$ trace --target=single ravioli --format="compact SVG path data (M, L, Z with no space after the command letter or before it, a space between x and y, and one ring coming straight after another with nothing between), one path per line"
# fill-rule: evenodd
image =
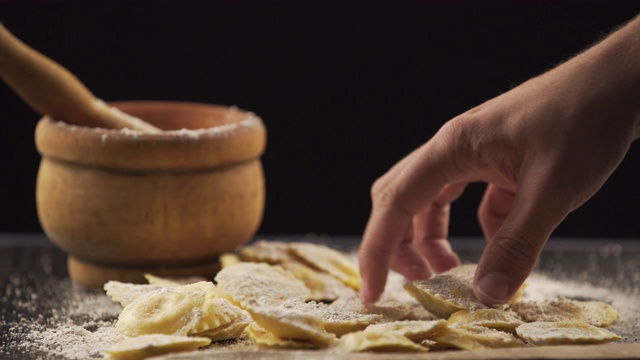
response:
M467 264L452 269L429 279L415 281L406 283L404 287L422 306L437 317L446 319L452 314L458 311L465 310L485 309L488 308L476 298L473 292L473 280L477 264ZM516 292L513 299L518 298L522 295L523 287ZM511 299L509 303L514 302Z
M155 334L151 335L144 335L128 339L108 349L102 351L112 359L123 360L139 360L155 356L176 352L193 351L200 347L209 345L211 341L209 338L168 335Z
M524 323L515 312L492 309L478 309L476 310L464 310L453 313L447 321L450 326L467 325L475 325L482 326L506 332L515 333L515 328Z
M340 297L329 305L330 307L363 314L376 314L382 317L379 322L388 322L408 319L413 320L430 320L434 318L431 314L427 313L424 309L415 307L401 302L385 294L381 298L375 305L365 306L359 298L357 294L353 293L346 296Z
M306 341L310 342L320 347L327 347L333 345L336 340L335 335L324 330L324 322L320 317L297 310L260 304L255 302L248 302L246 309L257 324L279 338Z
M556 299L540 301L522 301L514 304L513 310L528 321L535 321L558 322L573 321L584 322L596 326L605 327L610 325L619 318L619 313L614 307L606 303L597 301L581 301L568 299L564 297L560 297Z
M335 301L338 297L350 294L355 294L355 291L331 275L315 270L299 262L286 262L276 266L288 272L296 278L303 282L305 285L311 292L309 300L322 301Z
M475 350L489 348L522 347L525 344L511 334L482 326L474 325L461 325L459 326L449 326L433 336L431 340L461 349L466 350Z
M163 286L167 287L170 286L177 286L193 284L198 282L209 281L203 277L196 276L186 277L175 277L169 278L161 277L150 274L146 273L148 274L144 274L145 279L147 280L149 284Z
M296 260L289 250L288 243L276 241L259 240L250 245L243 247L239 252L240 259L245 262L264 262L273 265L289 262L296 262Z
M470 263L453 268L442 274L447 274L452 275L457 277L466 283L470 284L472 288L475 275L477 268L477 264ZM510 306L521 299L528 284L524 283L516 292L505 304ZM508 307L503 305L499 309L504 309Z
M241 261L241 259L236 254L230 253L224 253L226 254L222 254L219 258L219 261L222 269L223 268L242 262Z
M308 341L288 339L280 338L261 327L257 323L253 322L246 329L247 334L252 341L260 348L277 349L285 349L289 350L298 349L317 349L318 345Z
M122 311L115 326L117 331L126 336L138 336L146 334L187 335L203 333L246 317L246 313L226 300L218 298L213 284L209 282L200 282L195 284L163 288L146 295L137 298Z
M321 318L323 322L323 326L326 331L339 337L347 333L365 329L369 325L382 320L382 316L378 314L364 314L335 307L322 303L314 302L305 302L298 300L291 300L283 303L279 308L302 312L308 314Z
M216 275L215 279L218 285L218 289L226 297L234 303L246 309L246 303L260 299L261 303L266 304L277 305L289 299L296 299L307 300L310 296L310 291L302 282L283 270L277 268L265 263L259 263L241 262L224 268Z
M447 318L452 314L458 311L473 309L483 309L487 307L474 296L472 282L453 274L444 273L429 279L409 282L404 285L405 289L427 310L440 318Z
M430 350L426 347L420 346L401 334L394 332L374 332L360 331L344 335L340 340L338 346L343 352L363 352L367 351L378 352L426 352Z
M536 345L590 344L604 343L622 339L618 335L608 330L601 328L582 322L540 322L524 323L515 329L517 333L522 339Z
M394 332L404 336L414 342L419 343L430 338L430 337L446 328L447 322L441 319L442 320L428 320L424 321L416 320L409 320L375 324L368 327L363 331L367 332L386 333Z
M325 246L312 243L297 242L289 244L289 249L293 255L311 266L329 274L340 280L346 285L356 290L360 289L361 279L359 273L353 262L343 254L336 250Z
M124 308L140 296L146 295L164 287L159 285L125 283L112 280L105 283L103 287L106 293L114 302L119 302Z

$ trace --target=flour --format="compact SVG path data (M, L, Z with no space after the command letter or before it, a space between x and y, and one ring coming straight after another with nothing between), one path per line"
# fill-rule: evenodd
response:
M326 304L310 301L312 302L306 302L294 299L292 300L288 300L282 303L278 308L314 315L324 320L326 327L326 323L345 324L368 324L376 322L380 320L383 316L376 314L364 314L357 312L345 310L337 307L332 307Z
M116 331L111 322L90 322L85 322L80 326L72 323L62 324L55 328L33 328L27 333L21 346L29 353L34 354L42 354L43 358L60 357L67 359L78 359L97 358L101 357L100 351L126 339Z
M34 285L17 276L11 276L5 287L3 301L12 301L17 307L11 312L3 311L0 323L4 324L3 331L8 335L0 350L0 359L82 359L101 358L100 349L122 340L123 336L116 332L114 322L122 308L115 304L100 291L85 290L74 285L68 280L53 279L47 283Z
M46 280L37 280L35 275L25 273L12 275L5 279L0 279L0 330L0 359L90 359L103 358L101 352L124 339L115 330L114 324L123 307L113 302L101 289L91 290L73 285L69 279L47 276ZM621 342L638 342L640 331L640 289L637 285L639 277L636 266L629 268L630 262L620 262L624 277L619 280L615 277L610 282L594 284L586 281L589 277L567 278L561 273L550 272L553 276L536 272L528 279L524 299L529 300L554 299L561 295L570 299L603 301L612 304L620 313L620 319L609 329L622 337ZM389 319L406 314L404 310L398 311L400 304L410 307L416 302L402 288L404 278L392 272L389 277L385 299L393 299L377 305L390 311L395 308L397 314L387 314ZM198 353L204 356L208 353L219 355L234 351L258 351L257 347L244 335L238 339L213 343ZM355 296L349 299L342 299L332 304L345 310L366 313L365 309ZM562 260L563 266L570 266L572 262ZM546 269L555 269L552 265Z
M583 281L563 280L554 280L547 275L533 273L527 281L527 286L524 293L523 300L534 300L541 301L547 299L555 299L559 297L564 297L577 300L590 300L601 301L610 304L619 311L619 320L610 328L613 332L621 335L624 342L639 342L640 326L640 288L636 287L628 288L603 287L595 286Z
M130 140L159 141L167 141L168 138L180 139L192 141L196 141L204 137L214 138L228 137L234 132L246 128L255 128L261 121L256 115L250 112L245 113L245 118L239 121L233 120L241 110L231 105L220 125L204 128L200 128L194 129L184 128L173 130L166 130L159 133L146 133L136 130L127 128L117 129L109 129L97 127L88 127L70 124L60 120L55 120L54 125L58 127L64 127L67 131L76 132L82 131L92 133L100 133L100 140L104 146L111 139L121 138L124 137ZM103 106L108 107L108 110L120 117L129 119L133 123L141 120L128 114L114 107L110 106L98 99L99 106Z
M465 309L471 310L487 308L475 296L473 292L473 277L476 268L476 264L466 264L450 270L428 279L420 280L409 282L405 285L406 290L410 293L428 310L438 317L446 319L453 313Z
M245 302L255 301L258 296L263 305L272 305L276 306L287 300L294 299L304 300L310 298L310 291L302 282L285 272L269 265L262 263L240 263L232 266L224 268L216 275L215 280L221 292L225 293L236 302L243 307Z

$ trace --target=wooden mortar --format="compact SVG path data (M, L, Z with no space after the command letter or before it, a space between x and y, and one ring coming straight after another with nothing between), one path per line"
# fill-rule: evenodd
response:
M256 232L262 219L265 196L264 177L260 160L266 144L266 131L261 119L251 113L234 108L192 103L168 102L121 102L112 104L118 109L139 117L166 131L154 133L74 126L43 116L36 128L36 145L42 157L38 175L36 196L38 215L44 231L53 242L69 254L68 267L71 278L77 283L91 287L102 286L108 279L141 283L145 272L167 276L204 276L211 280L218 269L218 255L232 251L249 240Z

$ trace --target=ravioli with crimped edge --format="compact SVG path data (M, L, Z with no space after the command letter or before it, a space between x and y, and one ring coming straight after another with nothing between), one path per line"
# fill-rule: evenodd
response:
M475 310L463 310L452 314L447 321L450 326L463 325L477 325L515 334L515 329L520 325L524 323L520 317L515 312L495 309L479 309Z
M517 327L516 331L519 336L528 342L535 345L588 344L597 344L620 340L620 336L608 330L585 323L568 321L569 322L548 322L540 321L523 324Z
M464 350L476 350L490 348L521 347L525 346L524 342L513 335L509 333L477 325L458 325L454 326L449 326L442 331L434 335L430 340Z
M336 336L326 331L324 327L324 321L319 317L313 314L293 309L261 304L258 302L246 302L245 307L255 322L270 333L280 338L287 339L302 340L315 344L319 347L327 347L333 345L336 340Z
M594 301L581 301L562 298L542 301L521 301L524 285L508 303L494 308L488 308L474 297L472 285L476 264L463 265L429 279L404 283L407 293L384 293L378 305L366 306L360 302L356 291L360 283L353 258L319 244L258 241L234 253L221 255L222 270L215 277L216 285L207 281L193 283L198 278L168 279L146 274L149 284L141 285L111 282L104 286L109 297L125 306L115 326L120 333L144 341L146 336L190 336L190 338L175 338L175 342L160 339L146 349L116 350L111 357L141 356L154 351L162 352L168 349L191 349L212 341L247 338L260 348L287 350L331 349L344 352L420 352L453 348L466 350L543 345L600 343L618 340L618 335L596 326L609 326L618 319L618 311L610 305ZM395 287L401 290L400 283L396 282Z
M487 307L476 298L473 292L473 280L477 265L475 264L465 264L457 267L428 279L413 281L406 283L404 287L423 307L438 317L445 319L457 311L466 310L486 309ZM522 286L508 303L516 302L522 295L525 285Z
M619 318L619 313L614 307L606 303L598 301L583 301L568 299L564 297L558 297L557 299L538 301L522 301L513 305L513 310L528 321L544 321L549 322L578 321L601 327L605 327L609 326Z
M107 349L103 350L103 353L107 354L110 359L119 360L140 360L155 356L171 353L192 351L198 348L211 344L211 339L204 337L181 336L171 335L151 334L130 338Z
M378 352L426 352L430 349L417 344L401 334L396 332L360 331L344 335L341 339L338 346L340 350L347 352L363 352L367 351Z
M203 334L236 321L243 321L247 317L246 312L235 306L225 299L219 298L214 285L209 282L199 282L195 284L163 288L137 298L123 309L116 323L116 330L122 334L131 337L149 334L185 335L194 335Z

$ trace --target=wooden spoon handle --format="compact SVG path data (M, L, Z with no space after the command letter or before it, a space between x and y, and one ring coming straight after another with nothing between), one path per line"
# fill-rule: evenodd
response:
M144 132L161 132L158 128L140 119L114 109L98 99L71 73L59 64L31 48L15 37L0 22L0 77L33 109L38 113L76 125L111 128L127 128Z

